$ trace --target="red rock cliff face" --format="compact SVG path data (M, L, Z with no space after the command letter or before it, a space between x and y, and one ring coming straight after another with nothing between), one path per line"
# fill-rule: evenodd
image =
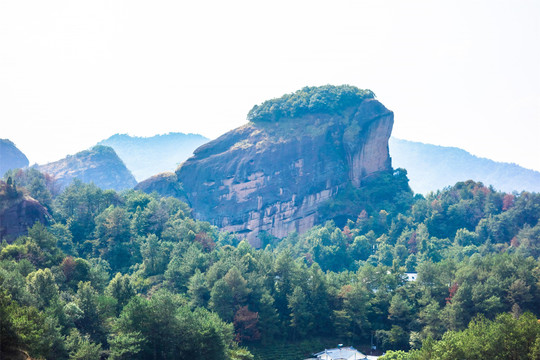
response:
M21 235L27 234L28 227L32 227L36 222L40 222L46 225L49 223L50 216L46 209L37 201L29 196L20 193L15 197L7 195L7 188L6 183L0 181L0 241L5 239L6 241L11 242Z
M367 99L358 106L345 109L339 115L323 114L312 114L291 120L272 123L251 123L225 134L219 138L198 148L192 157L182 164L175 173L185 192L185 196L197 219L208 221L224 230L242 234L255 246L259 245L258 235L262 230L278 237L283 237L294 231L301 233L325 219L321 219L318 212L319 206L334 197L348 183L360 188L363 180L380 172L392 169L388 149L388 142L393 124L393 113L375 99Z

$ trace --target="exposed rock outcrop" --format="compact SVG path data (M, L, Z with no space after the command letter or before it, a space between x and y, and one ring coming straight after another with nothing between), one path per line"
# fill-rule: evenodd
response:
M76 178L85 183L93 182L94 184L103 189L112 189L118 191L133 188L136 184L136 180L128 169L112 148L104 146L96 146L89 150L86 150L70 156L58 161L38 166L38 170L44 173L54 176L61 188L67 186Z
M256 107L250 113L250 122L198 148L176 171L177 179L183 186L185 197L197 219L206 220L224 230L242 234L255 246L259 245L257 234L263 230L277 237L283 237L294 230L301 233L323 220L318 211L320 205L331 199L343 188L350 184L359 187L366 178L391 169L391 161L388 151L388 142L393 124L393 113L384 107L370 92L354 89L363 95L352 99L342 97L340 87L324 87L321 100L321 88L305 88L298 92ZM333 92L327 97L327 91Z
M49 223L50 216L46 209L37 201L24 193L21 189L14 191L13 188L0 180L0 240L5 240L9 242L13 241L19 236L27 234L28 227L32 227L36 222L40 222L46 225Z
M148 193L156 192L163 196L169 196L179 198L185 200L185 195L181 186L175 173L166 172L151 177L139 183L135 186L135 190L139 190Z
M8 170L12 169L23 168L29 166L29 162L26 156L16 147L14 143L7 139L0 139L0 179Z

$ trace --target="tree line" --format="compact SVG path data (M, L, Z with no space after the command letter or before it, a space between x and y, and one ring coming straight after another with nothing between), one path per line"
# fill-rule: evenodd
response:
M336 343L368 345L372 337L380 349L410 351L407 355L449 348L487 327L524 329L539 313L540 280L539 243L540 195L533 193L505 194L471 180L427 195L414 197L402 186L407 173L396 173L360 193L350 192L326 206L329 214L335 214L335 220L315 227L302 235L292 234L281 240L261 233L262 248L256 249L240 239L190 217L190 208L179 200L135 191L119 193L76 181L59 194L42 174L31 169L8 174L20 187L48 207L54 219L49 228L37 223L13 243L3 242L0 247L0 345L2 353L24 350L34 357L52 359L141 359L192 358L253 359L250 349L286 341L294 342L314 338L335 339ZM407 281L406 271L418 273L417 281ZM530 339L533 352L539 332ZM343 221L344 208L354 215Z

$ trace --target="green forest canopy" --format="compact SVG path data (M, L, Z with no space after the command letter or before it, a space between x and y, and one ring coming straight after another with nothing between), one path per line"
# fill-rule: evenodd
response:
M279 98L268 100L259 105L255 105L248 114L248 120L252 122L276 122L283 118L296 118L307 114L324 113L335 114L350 106L357 106L366 99L371 99L375 98L375 94L370 90L365 90L349 85L334 86L332 85L326 85L318 87L305 87L291 94L286 94Z
M315 227L301 235L293 233L282 240L262 235L264 249L255 249L234 236L190 217L190 209L179 200L131 191L119 193L76 181L59 194L52 192L46 178L33 170L10 172L18 190L46 202L55 221L48 229L39 223L13 243L0 243L0 349L2 356L21 349L35 358L56 359L152 359L213 358L239 360L276 358L275 350L289 344L296 350L302 341L313 341L307 350L284 360L304 358L324 344L346 343L362 348L373 338L379 349L411 351L409 355L440 352L442 359L445 344L454 344L485 328L508 329L511 324L517 334L478 350L482 354L523 350L517 330L527 325L533 330L526 353L539 354L540 332L532 325L540 314L540 195L534 193L506 194L472 181L463 182L428 195L411 198L406 186L406 172L396 171L359 193L348 193L349 199L337 199L337 204L328 204L327 211L339 218L350 212L342 227L330 222ZM405 270L418 272L417 282L406 281Z

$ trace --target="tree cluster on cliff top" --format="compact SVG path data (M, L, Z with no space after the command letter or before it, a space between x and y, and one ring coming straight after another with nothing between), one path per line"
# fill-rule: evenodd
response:
M252 122L276 122L283 118L296 118L307 114L324 113L328 113L332 114L337 113L350 106L357 106L366 99L371 99L375 97L374 93L370 90L365 90L349 85L336 86L330 85L316 87L305 87L291 94L286 94L281 97L263 102L261 105L255 105L248 114L248 120Z

